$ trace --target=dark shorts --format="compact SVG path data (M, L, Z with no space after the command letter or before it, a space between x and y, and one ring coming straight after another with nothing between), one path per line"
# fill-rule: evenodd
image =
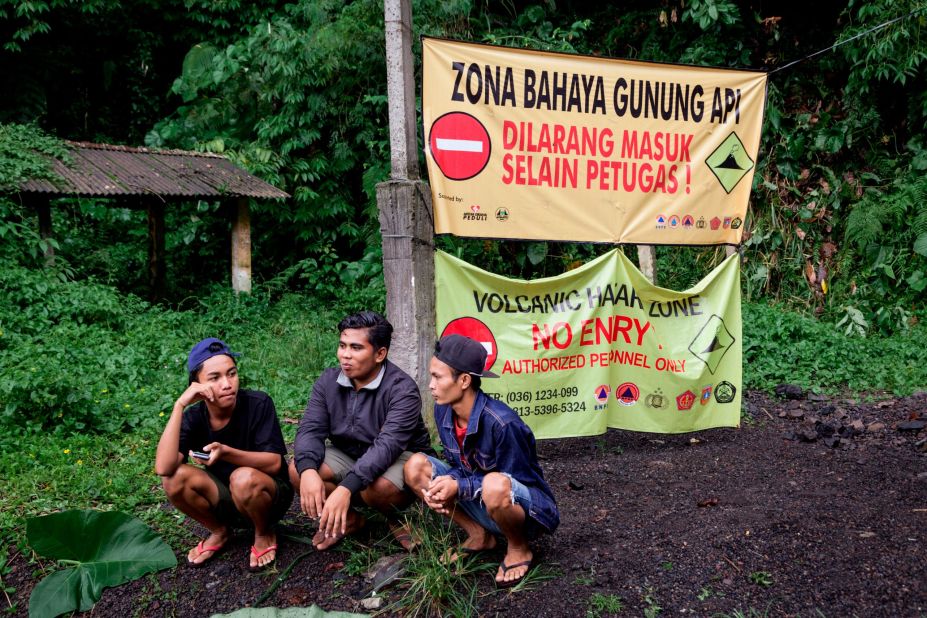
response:
M237 528L248 528L253 527L253 523L236 508L228 485L217 477L207 468L203 468L206 473L215 484L218 490L219 498L217 505L212 509L213 513L220 522L226 525ZM293 501L294 491L289 481L274 476L276 491L272 502L268 519L268 526L277 523L289 509Z

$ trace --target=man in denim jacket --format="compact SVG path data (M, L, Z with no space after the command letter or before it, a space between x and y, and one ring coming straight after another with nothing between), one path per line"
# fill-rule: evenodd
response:
M559 523L559 514L554 497L538 463L534 435L513 410L502 402L489 397L480 390L481 377L496 377L485 371L486 351L480 343L460 335L448 335L437 343L430 364L430 390L435 400L435 420L447 463L423 453L414 454L404 466L405 484L430 508L449 517L464 529L468 537L456 552L449 552L447 559L452 562L462 556L495 548L497 536L505 536L508 549L494 579L499 587L512 587L526 576L534 560L528 542L543 532L554 532Z

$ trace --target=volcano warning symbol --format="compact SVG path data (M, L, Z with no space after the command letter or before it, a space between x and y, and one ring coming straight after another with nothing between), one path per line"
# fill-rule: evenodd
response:
M733 131L706 160L706 163L727 193L729 194L739 182L754 167L754 162L747 153L743 143Z
M712 315L689 345L689 351L696 357L706 363L709 370L712 374L716 372L724 356L736 341L726 326L722 318L716 315Z

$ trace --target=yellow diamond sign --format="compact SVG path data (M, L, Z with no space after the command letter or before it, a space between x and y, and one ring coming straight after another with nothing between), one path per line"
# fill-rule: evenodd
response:
M736 133L732 132L710 156L706 159L706 163L727 193L731 192L738 183L754 166L754 162L747 153L746 149Z

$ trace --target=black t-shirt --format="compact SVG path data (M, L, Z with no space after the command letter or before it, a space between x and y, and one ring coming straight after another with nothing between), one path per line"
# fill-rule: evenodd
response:
M273 401L267 394L259 391L240 390L237 395L235 408L229 421L222 429L215 431L211 429L205 402L199 402L185 411L183 415L179 444L179 451L187 459L189 450L202 450L204 446L213 442L218 442L233 448L247 451L277 453L281 455L281 468L276 476L282 479L288 479L287 467L284 457L287 451ZM225 461L218 461L208 468L214 475L228 484L230 475L238 466Z

